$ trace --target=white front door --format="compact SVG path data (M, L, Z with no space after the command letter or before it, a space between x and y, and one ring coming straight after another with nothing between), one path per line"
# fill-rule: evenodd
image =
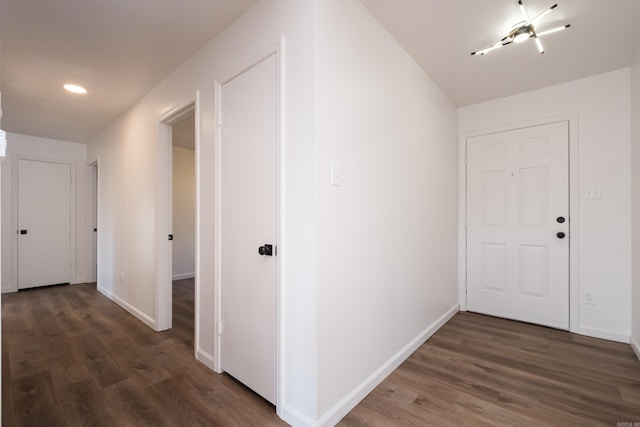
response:
M275 405L276 398L276 236L277 214L277 62L274 54L222 86L221 109L222 114L221 145L221 309L222 332L221 343L221 368ZM265 245L271 245L272 254L263 254L269 248Z
M70 281L71 227L71 168L69 164L21 159L18 162L18 272L17 277L19 289L55 284L67 283Z
M467 138L467 309L471 311L564 329L569 329L569 220L568 121Z

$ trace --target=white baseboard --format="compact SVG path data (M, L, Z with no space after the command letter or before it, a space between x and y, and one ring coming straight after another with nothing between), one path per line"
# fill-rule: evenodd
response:
M181 280L195 278L195 273L187 273L183 274L177 274L172 276L172 281Z
M405 346L366 379L319 419L317 425L320 426L332 426L336 424L345 416L363 399L414 352L423 344L439 329L459 311L459 305L456 304Z
M624 343L630 343L630 336L616 332L602 329L586 327L581 327L574 331L570 331L579 334L596 338L604 339Z
M110 291L98 285L97 288L98 292L99 292L120 306L139 320L146 324L148 326L155 330L155 320L141 311L136 308L125 301Z
M210 369L214 371L215 371L214 366L214 359L212 355L205 351L201 349L197 349L196 352L196 360L197 360L202 363Z
M640 360L640 343L636 338L632 336L630 340L630 344L634 352L639 360Z
M276 408L277 410L277 414L281 419L287 423L292 426L301 427L316 427L318 424L314 419L310 418L291 408L286 405L281 405Z

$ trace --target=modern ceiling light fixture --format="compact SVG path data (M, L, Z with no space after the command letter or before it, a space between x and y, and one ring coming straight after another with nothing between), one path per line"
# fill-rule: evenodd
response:
M525 20L515 24L507 35L499 41L490 47L470 53L473 55L483 55L493 50L512 43L520 43L533 38L540 53L544 54L544 49L539 37L560 31L570 27L570 24L548 30L541 32L537 32L535 26L538 21L558 6L557 3L537 15L532 20L528 13L521 0L518 0L518 6Z
M63 85L64 89L70 92L77 94L86 94L87 90L83 87L78 85L68 83Z

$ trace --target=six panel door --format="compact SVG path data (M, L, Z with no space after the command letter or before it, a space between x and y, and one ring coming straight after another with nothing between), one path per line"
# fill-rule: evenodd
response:
M563 329L569 329L569 208L568 121L468 138L467 143L467 308L471 311Z

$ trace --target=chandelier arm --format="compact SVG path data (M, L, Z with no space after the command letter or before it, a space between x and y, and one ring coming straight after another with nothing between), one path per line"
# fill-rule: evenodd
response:
M530 18L522 2L522 0L518 0L518 5L521 12L525 19L525 22L527 22L531 19Z
M570 24L568 24L566 25L548 30L538 33L537 34L538 36L542 36L557 32L568 28L570 27Z
M555 4L550 7L536 16L532 19L531 19L523 25L532 25L538 20L548 13L550 12L558 6L558 4Z

